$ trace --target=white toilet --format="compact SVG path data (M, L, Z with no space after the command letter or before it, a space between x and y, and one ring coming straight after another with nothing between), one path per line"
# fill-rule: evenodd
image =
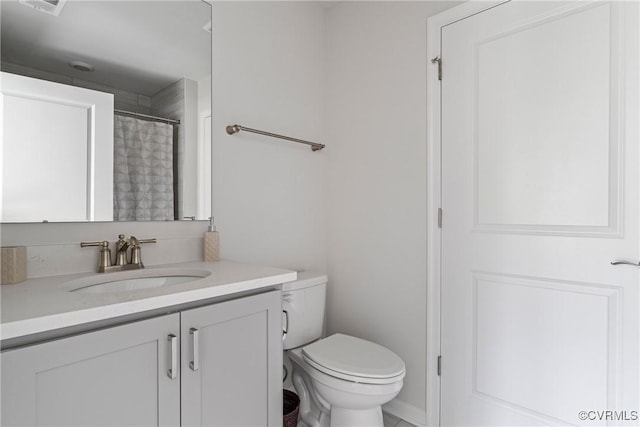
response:
M401 390L405 373L405 365L402 359L385 347L365 340L342 334L335 334L320 340L324 321L325 296L327 276L304 272L298 274L298 280L283 284L283 310L284 346L292 365L292 382L300 399L300 418L299 427L353 427L357 426L382 427L383 423L381 406L394 398Z

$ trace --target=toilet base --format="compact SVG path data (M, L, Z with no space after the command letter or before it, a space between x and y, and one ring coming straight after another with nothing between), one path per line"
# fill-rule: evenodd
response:
M340 408L333 406L331 410L330 427L383 427L384 425L383 421L382 410L380 406L374 408L359 410Z

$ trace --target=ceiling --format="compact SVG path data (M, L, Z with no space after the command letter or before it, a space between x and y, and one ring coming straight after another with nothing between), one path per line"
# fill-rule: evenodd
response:
M24 5L15 0L1 0L0 5L0 15L1 59L5 61L82 79L150 96L183 77L198 80L211 74L211 33L204 30L204 26L211 22L211 5L201 0L156 0L134 1L100 0L67 0L58 17ZM78 71L69 66L69 61L80 61L92 64L96 69L92 72Z

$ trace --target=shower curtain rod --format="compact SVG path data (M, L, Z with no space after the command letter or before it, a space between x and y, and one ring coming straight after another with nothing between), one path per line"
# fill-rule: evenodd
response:
M180 125L180 120L171 119L154 116L144 114L115 109L114 110L114 114L127 115L138 117L149 120L159 121L171 124Z
M267 136L291 141L304 144L311 146L312 151L317 151L326 148L324 144L317 143L299 139L281 135L269 132L259 130L246 127L237 124L226 126L226 131L230 136L241 131L245 131Z

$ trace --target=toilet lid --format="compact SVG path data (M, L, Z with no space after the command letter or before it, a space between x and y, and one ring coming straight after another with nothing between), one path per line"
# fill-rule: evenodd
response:
M303 347L302 353L305 360L317 369L329 375L355 382L378 384L390 383L401 380L405 373L405 365L402 359L385 347L362 339L340 334L335 334Z

